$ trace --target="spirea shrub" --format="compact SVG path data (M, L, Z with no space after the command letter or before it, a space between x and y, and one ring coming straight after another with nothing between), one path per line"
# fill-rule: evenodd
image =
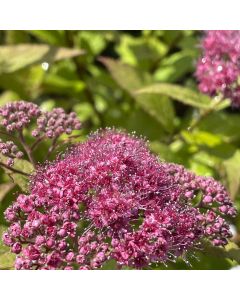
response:
M240 65L240 31L234 30L214 30L212 31L207 31L202 41L202 46L203 54L200 60L198 61L196 75L199 81L199 88L201 92L206 93L212 96L219 95L225 98L230 98L234 107L240 107L240 89L239 85Z
M165 263L184 255L190 250L200 246L203 241L208 240L217 246L223 246L231 236L230 230L224 216L235 216L235 210L224 187L212 178L198 176L188 171L182 166L159 161L149 150L145 141L120 131L106 129L94 133L84 142L77 144L66 153L54 161L37 168L36 174L32 176L29 194L20 194L12 205L5 212L6 219L10 224L9 228L3 235L3 242L10 247L12 252L16 254L15 269L99 269L110 259L115 260L119 268L126 266L133 268L144 268L151 264ZM43 122L48 122L48 116Z

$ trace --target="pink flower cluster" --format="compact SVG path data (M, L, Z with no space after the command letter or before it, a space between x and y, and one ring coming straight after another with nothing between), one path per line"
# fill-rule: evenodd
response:
M65 113L65 111L61 108L56 108L51 111L52 112L47 112L41 115L37 120L37 129L35 129L32 133L33 136L40 136L38 135L43 134L48 138L56 138L62 134L64 133L69 134L71 134L73 129L79 129L81 128L81 124L77 117L76 113L72 112L69 114Z
M35 104L30 102L22 101L15 101L7 104L0 108L0 115L2 118L1 125L5 127L8 132L21 131L30 124L31 121L35 121L37 123L37 127L32 132L32 136L37 137L55 138L58 138L62 133L71 134L72 130L76 129L80 129L81 124L74 112L68 114L61 108L55 108L49 112L44 112Z
M166 164L165 167L167 172L168 172L174 176L174 181L182 187L182 191L187 200L191 202L199 197L199 202L197 205L199 209L205 209L204 218L205 225L204 234L211 240L214 245L225 245L230 235L229 228L228 224L224 220L221 215L235 216L236 212L235 208L233 206L228 194L225 189L221 184L210 177L197 176L193 173L188 171L182 166L174 164Z
M14 159L16 158L20 158L23 156L23 152L19 151L18 147L11 141L2 141L0 138L0 153L4 156L8 158L7 163L8 166L12 166L14 163Z
M1 125L5 127L8 132L18 131L21 130L28 125L31 121L32 120L38 117L41 113L39 108L36 104L29 102L21 101L17 101L15 102L11 102L2 107L0 107L0 115L2 118Z
M77 145L63 157L38 169L37 174L32 178L30 195L19 195L16 202L6 210L5 217L11 224L7 232L3 234L3 240L17 256L15 264L16 269L100 269L107 260L114 259L119 266L129 266L135 268L143 268L153 263L162 263L182 255L189 249L194 247L205 238L212 240L214 245L225 245L231 234L228 226L222 215L234 216L235 210L223 186L212 179L197 176L187 171L181 166L159 162L157 158L150 153L144 141L135 137L118 131L108 129L94 133L86 142ZM194 207L193 199L200 196L199 202Z
M232 106L236 107L240 107L240 88L238 83L238 79L240 74L240 31L234 30L215 30L211 31L207 31L205 36L202 42L203 54L202 58L198 61L196 75L199 82L199 88L201 92L206 93L212 96L221 94L226 98L230 98L232 102Z
M41 141L45 139L52 139L52 145L49 150L53 151L57 140L63 133L70 135L74 129L81 129L81 124L74 112L68 114L61 108L55 108L49 112L44 112L34 103L23 101L17 101L15 102L8 103L0 108L1 125L3 126L5 130L4 134L15 137L23 147L31 162L34 163L34 159L32 159L32 152ZM0 162L4 167L12 167L14 163L14 158L21 158L23 154L12 141L2 142L0 139L0 153L9 159L5 162ZM24 134L24 128L30 127L32 131L31 133L36 139L31 146L27 146Z

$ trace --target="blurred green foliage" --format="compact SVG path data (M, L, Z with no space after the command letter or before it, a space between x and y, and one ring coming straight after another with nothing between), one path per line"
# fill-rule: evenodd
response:
M201 175L212 176L225 184L237 207L240 208L240 195L239 191L240 181L240 112L229 107L228 99L220 102L198 92L194 74L196 61L199 55L199 43L202 33L196 31L55 31L31 30L33 31L0 31L0 105L16 100L22 99L37 103L46 110L61 106L67 111L75 111L84 125L83 132L84 136L95 129L108 126L122 128L130 132L134 131L139 135L145 136L149 141L151 149L163 160L179 163ZM213 248L207 254L201 249L194 255L198 258L187 258L191 266L181 260L176 264L165 266L155 266L156 269L228 269L240 262L239 246L240 242L240 213L234 220L230 220L236 232L228 249L217 250ZM24 185L21 178L14 178L14 183L1 169L0 178L0 227L2 232L6 225L3 215L5 209ZM0 269L12 268L13 256L5 246L0 245ZM29 168L23 161L20 169ZM43 153L36 153L41 158ZM112 268L111 264L105 268Z

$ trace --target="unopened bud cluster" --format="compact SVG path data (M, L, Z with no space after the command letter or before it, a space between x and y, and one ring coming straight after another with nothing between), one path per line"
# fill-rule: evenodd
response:
M20 158L23 156L23 152L19 151L18 147L11 141L7 141L5 142L0 139L0 153L4 156L8 158L7 161L7 165L9 166L13 166L15 157L16 158Z
M49 112L42 111L39 106L33 103L24 101L17 101L15 102L8 103L0 108L0 113L1 123L0 123L5 130L5 134L19 140L21 144L25 143L23 135L25 127L31 130L31 135L37 139L36 144L43 139L53 139L55 142L63 133L70 135L74 129L81 129L81 124L77 117L76 113L72 112L68 114L61 108L55 108ZM7 141L5 142L0 140L0 153L8 158L6 165L9 166L13 166L15 158L21 158L23 154L12 141ZM28 147L29 151L31 151L31 147Z
M42 136L48 138L55 138L59 137L62 133L71 134L74 129L81 129L81 124L77 117L76 113L72 112L68 114L61 108L55 108L49 112L44 112L35 104L30 102L22 101L17 101L15 102L11 102L0 108L0 117L2 117L1 125L5 128L8 132L21 131L31 123L31 121L36 122L36 128L34 128L32 132L32 136L37 137Z
M32 120L37 118L41 113L40 109L36 104L29 102L21 101L17 101L15 102L11 102L0 108L0 115L2 118L1 125L5 127L8 132L19 131L21 130L28 125Z
M37 129L35 129L32 133L33 136L38 136L42 134L43 134L48 138L56 138L62 134L64 133L69 134L71 134L73 129L79 129L81 128L81 124L77 117L76 113L72 112L70 114L66 114L64 110L61 108L56 108L51 111L52 112L47 112L41 115L37 120Z

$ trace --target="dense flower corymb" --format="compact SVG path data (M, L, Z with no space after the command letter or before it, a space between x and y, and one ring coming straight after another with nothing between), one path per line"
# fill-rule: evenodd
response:
M109 259L114 259L119 266L128 266L136 268L143 268L152 263L161 263L180 256L200 242L204 237L212 241L214 245L224 245L231 236L228 225L223 218L224 214L232 216L236 213L224 188L218 183L212 179L197 176L187 171L181 166L159 162L157 158L149 152L144 141L124 133L112 130L105 130L93 134L86 142L79 144L63 157L50 164L40 168L32 179L30 195L19 195L16 202L6 210L5 215L11 225L8 231L3 234L3 241L18 255L15 264L16 269L93 269L100 268ZM201 199L196 207L192 204L192 200L200 195Z
M238 80L240 73L240 31L234 30L217 30L215 31L207 31L205 36L202 42L203 54L202 58L198 61L196 75L199 81L199 89L204 93L206 93L212 96L221 94L226 98L230 98L232 102L232 106L236 107L240 107L240 89Z

